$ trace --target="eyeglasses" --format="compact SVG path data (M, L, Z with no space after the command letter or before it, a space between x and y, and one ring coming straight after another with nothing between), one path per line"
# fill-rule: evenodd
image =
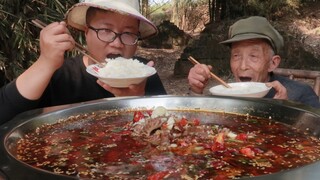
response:
M113 42L117 37L119 37L121 42L126 45L135 45L138 41L140 37L139 35L133 33L127 32L121 33L117 33L109 29L104 28L98 29L91 27L93 26L88 26L88 28L93 30L96 32L97 36L98 39L104 42L109 43Z

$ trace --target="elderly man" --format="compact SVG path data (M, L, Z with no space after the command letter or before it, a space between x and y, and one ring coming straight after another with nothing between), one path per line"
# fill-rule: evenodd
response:
M257 16L253 16L245 19L242 19L233 24L229 29L228 40L221 42L223 44L230 46L231 50L230 64L232 72L237 82L251 81L258 82L266 82L268 86L272 86L273 87L265 97L267 98L286 99L298 102L315 107L320 108L319 98L318 97L310 86L289 79L285 77L278 76L272 73L279 65L281 61L279 53L283 47L283 38L275 28L268 22L266 18ZM202 94L210 75L211 66L203 64L199 64L191 68L188 77L190 88L194 93Z
M40 34L40 49L41 54L36 62L15 80L4 87L0 91L0 124L9 120L17 114L28 110L51 106L76 103L104 98L119 96L128 96L161 95L166 94L164 87L158 75L156 74L150 77L145 81L139 84L133 84L126 88L122 88L112 87L100 81L95 77L86 72L86 68L94 62L86 56L81 55L71 58L65 59L65 52L75 47L75 41L67 29L67 25L84 32L87 48L92 56L101 62L105 62L105 58L112 58L120 56L126 58L131 58L135 55L139 40L148 38L156 35L158 31L155 25L139 13L139 0L100 0L98 1L86 0L73 6L67 11L65 21L59 22L54 22L45 27ZM151 66L154 62L144 62Z

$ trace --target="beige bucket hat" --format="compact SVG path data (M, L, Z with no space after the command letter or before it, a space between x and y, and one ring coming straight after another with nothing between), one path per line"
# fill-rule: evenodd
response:
M94 7L123 14L135 17L140 21L139 29L140 35L140 39L145 39L152 36L156 35L158 32L157 27L153 23L143 16L140 12L139 0L83 0L78 3L72 6L66 13L65 17L67 24L77 29L84 31L86 26L86 13L89 7Z
M229 39L219 43L230 45L231 43L250 39L265 39L269 42L276 54L280 53L284 45L283 37L280 34L268 21L266 18L258 16L253 16L248 18L239 20L236 22L229 28L228 38Z

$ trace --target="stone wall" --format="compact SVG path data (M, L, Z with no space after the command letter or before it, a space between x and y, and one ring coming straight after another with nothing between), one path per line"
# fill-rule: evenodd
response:
M168 21L164 21L158 26L157 26L159 31L158 35L150 39L141 41L139 45L144 48L151 48L166 49L170 49L178 47L182 47L186 46L191 38L191 36L181 30L176 26L172 23Z

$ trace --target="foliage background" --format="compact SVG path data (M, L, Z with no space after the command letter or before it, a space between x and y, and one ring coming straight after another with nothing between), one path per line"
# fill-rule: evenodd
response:
M46 23L63 20L66 9L70 8L74 4L78 2L77 0L0 0L0 17L3 21L0 21L0 35L1 39L0 50L0 84L2 85L12 80L32 64L37 58L39 54L38 40L40 29L34 26L31 22L32 19L39 19Z

